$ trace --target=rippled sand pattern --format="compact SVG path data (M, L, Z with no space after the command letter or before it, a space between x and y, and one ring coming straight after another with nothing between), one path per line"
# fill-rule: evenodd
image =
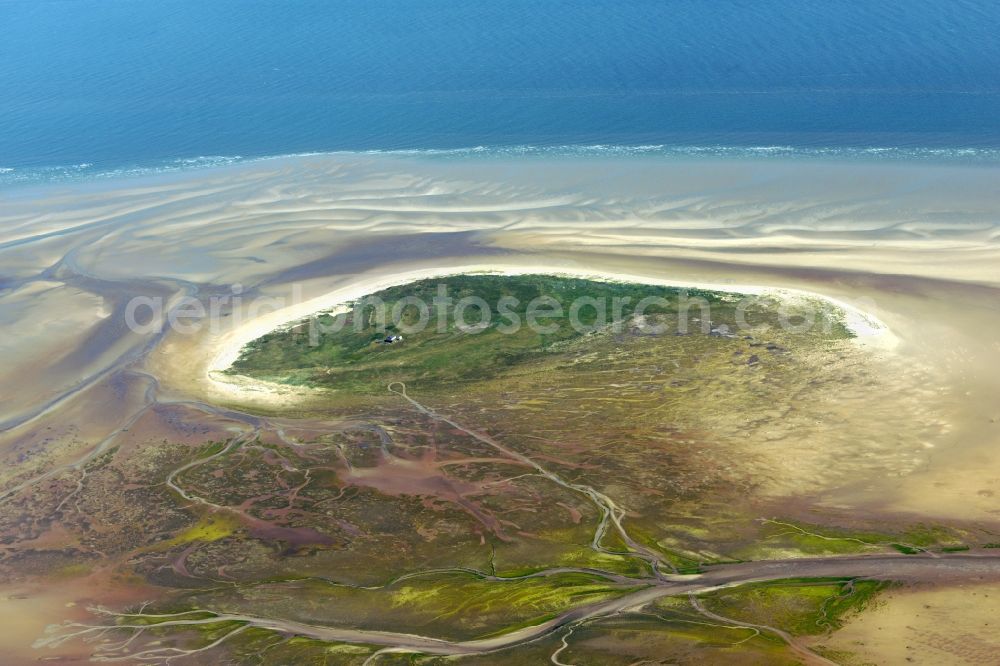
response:
M872 315L889 328L895 345L866 344L864 338L810 383L772 388L781 399L749 409L760 421L747 424L729 412L690 416L722 435L736 462L742 454L764 476L769 499L827 516L857 514L1000 530L995 499L1000 491L1000 445L999 368L1000 206L995 168L638 159L415 159L380 156L322 156L279 159L191 172L6 190L0 210L0 498L23 502L38 490L54 510L76 501L92 460L141 439L188 443L231 437L254 418L244 412L304 409L322 397L301 388L252 385L226 389L208 374L240 325L267 329L265 313L283 305L368 293L410 274L448 273L467 267L624 274L656 280L798 289L828 296ZM168 308L184 296L232 295L234 283L244 302L221 319L220 329L190 333L130 330L122 323L130 298L161 298ZM28 550L64 542L59 526L18 523L0 552L17 560ZM720 376L705 382L705 393L723 406L732 389ZM145 597L119 580L106 593L116 604ZM19 595L36 593L10 586L0 611L17 614ZM523 391L541 401L575 399L526 385ZM66 604L101 595L66 585ZM357 471L356 486L377 488L389 483ZM62 602L49 594L34 608L45 615ZM254 312L250 305L261 296L283 300ZM411 484L426 485L426 469L413 467ZM627 399L634 388L618 386L616 396Z

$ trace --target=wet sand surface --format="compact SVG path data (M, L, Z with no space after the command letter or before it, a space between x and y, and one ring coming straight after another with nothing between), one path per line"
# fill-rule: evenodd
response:
M878 317L898 342L890 348L871 345L871 362L891 387L880 406L920 414L923 442L889 473L873 464L866 472L862 450L854 481L788 499L799 507L911 520L950 521L1000 533L1000 409L995 398L1000 394L1000 199L997 169L863 164L625 160L423 160L384 157L322 156L283 159L177 174L0 191L0 462L0 496L28 490L31 480L88 459L132 426L175 438L163 425L162 409L188 409L187 419L218 430L241 409L276 411L322 397L291 387L232 387L211 379L208 372L240 326L266 325L268 312L332 294L364 294L409 274L443 274L467 267L624 274L656 280L798 289L829 296ZM124 321L129 298L160 298L168 309L182 297L232 296L235 283L244 303L196 333L129 329ZM25 628L1 640L26 655L35 628L68 615L57 610L92 596L85 582L32 592L29 612L20 599L32 581L4 581L2 613L18 617ZM880 431L872 438L887 441L894 433ZM253 312L262 297L276 299Z

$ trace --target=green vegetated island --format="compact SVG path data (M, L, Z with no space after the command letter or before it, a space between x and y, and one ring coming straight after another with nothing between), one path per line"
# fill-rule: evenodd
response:
M275 331L248 345L230 371L247 377L319 389L320 399L292 413L259 415L248 433L192 450L182 462L151 453L128 472L146 482L140 500L161 539L131 546L137 576L172 591L171 600L110 619L130 643L108 645L104 657L138 654L210 659L220 649L238 663L423 663L459 659L472 663L630 664L639 662L792 664L819 657L848 663L852 656L824 649L823 638L871 603L899 569L933 551L965 549L972 535L934 525L891 525L839 516L802 514L793 500L804 491L787 477L798 474L810 490L842 482L857 470L828 462L836 447L859 446L896 426L905 415L874 413L845 424L826 421L832 395L861 400L878 386L837 311L808 299L783 303L767 296L745 301L737 294L540 275L467 275L415 282L374 294L400 322L381 327L377 307L350 307L337 326L331 312ZM434 305L443 283L453 303L472 296L489 310L470 306L457 321L452 306ZM771 560L788 561L788 568L758 567Z
M469 275L422 281L387 289L348 305L348 310L338 315L326 313L264 336L248 344L230 371L235 373L284 383L333 388L344 391L383 394L388 381L420 381L422 390L438 391L449 383L485 381L545 363L546 359L566 357L608 341L621 342L623 337L688 336L685 340L669 340L670 347L693 355L717 342L693 334L754 340L753 332L772 330L775 335L748 343L745 363L752 365L761 359L754 351L776 352L783 328L795 328L800 346L853 337L835 310L817 299L780 310L781 303L772 297L748 297L730 293L550 276Z

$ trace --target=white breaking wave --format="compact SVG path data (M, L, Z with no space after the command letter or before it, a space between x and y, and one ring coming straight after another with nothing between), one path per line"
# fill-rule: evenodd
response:
M1000 149L960 147L955 148L874 146L866 147L801 147L786 145L729 146L725 145L617 144L565 145L523 145L476 146L457 148L388 149L319 151L260 156L212 155L175 158L147 165L134 165L111 168L94 168L94 163L17 168L8 167L0 168L0 186L24 183L39 183L97 179L111 179L227 166L233 164L316 156L396 156L438 159L531 157L604 158L639 156L662 157L666 159L812 159L946 163L968 165L1000 165Z

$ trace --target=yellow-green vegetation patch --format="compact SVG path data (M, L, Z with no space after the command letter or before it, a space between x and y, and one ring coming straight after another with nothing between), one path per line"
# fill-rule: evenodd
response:
M946 549L960 548L972 540L971 535L952 528L936 525L916 524L907 529L901 536L900 540L903 544L920 549L924 549L937 546Z
M251 587L192 594L188 603L232 611L284 617L306 623L353 627L370 630L395 631L436 636L453 640L468 640L538 623L575 607L597 603L642 588L641 584L621 585L587 574L565 573L503 581L482 579L472 574L455 572L410 578L382 588L370 589L343 586L319 580L276 582Z
M371 652L371 649L365 646L349 644L335 644L325 646L325 652L334 655L350 655L367 654Z
M290 664L309 666L326 666L356 664L361 665L377 648L365 645L333 643L302 637L288 637L272 631L252 628L231 639L228 643L229 652L236 656L238 663L251 663L263 666L286 666Z
M508 577L526 575L554 566L580 568L591 568L628 576L647 576L653 574L648 563L630 553L615 531L609 530L602 541L603 547L613 552L601 552L589 547L596 525L580 525L569 529L547 530L541 533L538 539L525 540L515 543L497 545L493 561L497 575Z
M891 535L866 531L855 531L791 520L774 518L759 520L760 529L758 541L739 551L740 556L747 559L765 559L797 552L806 555L852 554L888 549L894 539Z
M557 560L559 566L597 569L629 576L646 576L652 573L648 563L637 557L629 555L621 555L599 552L589 548L579 548L561 555Z
M951 552L968 549L968 543L974 540L972 535L948 527L918 524L901 531L865 531L819 525L787 519L760 519L760 536L757 542L741 550L740 554L748 559L762 559L785 556L797 552L807 555L847 554L880 550L894 550L907 554L916 554L932 549Z
M387 593L389 607L403 616L424 617L428 623L436 625L446 621L450 625L464 628L471 636L497 634L544 621L553 615L576 606L605 600L639 587L627 588L613 585L595 576L580 574L561 574L550 576L503 582L463 579L429 581L416 578Z
M736 621L769 626L797 635L820 634L838 628L847 616L863 611L888 584L880 581L860 580L786 580L743 586L703 595L702 602L706 608L716 614Z
M52 576L58 578L74 578L84 576L89 574L92 572L92 568L91 564L84 562L67 565L60 567L52 572Z
M196 524L163 543L164 545L171 546L185 544L197 541L208 542L218 541L232 535L240 526L239 518L225 510L212 513L207 513L201 516Z
M633 523L629 525L629 533L636 542L641 543L649 547L675 568L678 573L696 573L700 571L701 564L707 560L701 555L676 546L672 539L668 538L657 539L653 534ZM668 544L675 546L668 548Z
M574 630L569 640L569 648L560 654L561 662L584 666L628 666L636 664L670 664L696 666L707 664L715 666L791 666L802 663L784 645L766 638L757 630L723 624L698 615L684 599L687 610L639 612L586 624Z

